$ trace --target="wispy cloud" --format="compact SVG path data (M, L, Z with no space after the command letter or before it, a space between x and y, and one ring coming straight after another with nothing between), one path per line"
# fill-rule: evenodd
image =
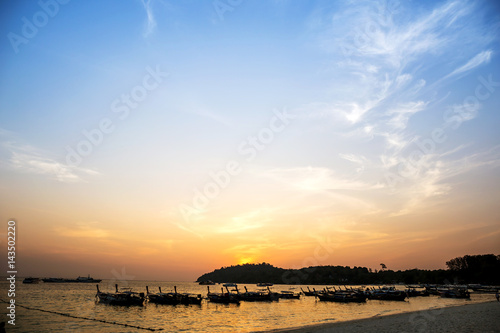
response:
M262 172L261 175L289 185L297 188L301 190L314 191L343 190L364 190L380 188L380 184L370 184L357 180L351 180L341 176L336 176L332 169L321 167L296 167L298 168L278 169L272 169Z
M65 182L70 183L83 181L80 174L93 175L99 174L95 171L87 169L70 167L64 164L52 159L34 154L28 154L13 152L10 160L11 166L15 169L22 172L44 175L46 175L61 182Z
M401 155L395 156L396 162L395 166L392 170L396 173L399 166L404 165L406 170L401 182L401 186L394 188L395 193L403 199L399 209L393 213L394 216L405 215L421 209L426 200L432 198L443 197L451 192L457 181L457 176L463 176L472 171L485 168L494 169L500 167L500 146L496 146L485 150L468 155L462 152L462 155L453 157L454 153L464 149L466 147L462 145L452 150L439 153L434 153L423 155L418 164L410 166L406 158Z
M398 105L394 108L386 112L386 114L389 118L387 124L395 129L401 130L406 129L409 119L412 115L425 109L426 103L422 101L416 101L412 102L409 102Z
M11 169L18 172L41 175L46 176L57 181L67 183L83 182L85 176L94 176L100 174L96 171L81 167L74 167L60 162L54 158L50 157L50 154L32 146L19 144L11 140L1 142L1 147L5 149L9 155L4 163ZM4 131L3 133L9 133Z
M364 171L366 163L367 165L368 163L367 158L361 155L339 153L339 157L346 160L356 164L359 166L356 170L357 173L360 173Z
M272 221L272 218L269 217L269 211L265 209L259 209L238 215L231 218L229 223L225 224L215 230L218 233L226 234L229 233L234 233L249 232L247 231L258 229L265 225L268 222Z
M99 223L95 222L91 222L87 223L78 223L77 225L69 227L68 226L60 227L56 227L55 230L59 235L66 237L70 237L83 238L81 237L90 238L106 238L110 235L109 231L98 227Z
M146 12L146 21L143 35L146 37L153 33L157 25L154 15L152 7L152 4L153 0L141 0L141 2Z
M456 104L448 106L444 114L445 122L445 126L449 126L453 128L453 129L457 129L463 122L469 121L475 118L478 114L480 108L480 104L478 103L471 104L471 103L464 102L460 104Z
M476 118L482 108L479 103L472 105L446 101L452 98L446 85L451 81L444 79L470 72L482 65L489 63L494 54L491 48L494 32L481 20L477 3L468 1L454 0L439 3L430 9L421 7L419 14L408 14L408 5L404 3L389 4L384 1L353 3L335 8L335 12L317 11L310 19L310 30L320 44L332 57L333 64L325 70L326 74L333 73L331 85L337 87L332 102L311 103L299 110L303 119L310 122L312 126L322 126L323 131L330 130L335 137L346 141L337 140L330 153L358 165L356 177L321 169L280 172L279 178L291 173L292 177L285 177L289 182L304 189L322 189L351 190L376 188L378 183L373 181L375 175L383 175L389 171L399 174L397 169L408 165L408 156L415 148L415 138L419 138L420 124L411 122L420 114L420 123L425 117L436 121L435 128L457 129L461 123ZM401 200L393 205L394 211L403 214L412 211L428 198L440 196L450 192L454 184L450 176L467 172L461 166L462 161L448 152L456 150L452 143L437 145L436 150L422 157L416 167L404 176L399 188L393 189ZM468 48L457 54L456 49L465 43ZM430 115L437 110L443 116ZM324 118L330 118L332 122L325 122ZM455 145L461 147L461 141Z
M274 214L275 219L283 221L287 219L297 219L301 216L307 219L313 216L330 216L326 221L335 216L337 224L342 220L372 214L378 210L372 196L383 189L383 184L362 180L357 173L351 176L334 172L333 170L325 167L296 167L294 168L278 168L262 170L257 175L269 179L268 185L278 189L281 196L286 196L287 200L283 201ZM317 224L325 223L318 219ZM288 214L294 212L293 216Z
M456 69L445 77L446 78L466 72L471 70L479 66L484 63L488 63L490 60L493 52L491 50L487 50L482 52L478 54L462 66Z
M362 125L383 108L389 107L393 104L416 103L414 99L430 79L424 77L436 56L450 53L457 54L453 50L458 46L461 38L479 46L490 40L469 28L472 23L469 16L474 10L474 4L464 1L449 1L437 6L429 12L418 15L406 16L404 4L390 5L384 1L378 2L353 4L333 14L318 13L310 20L315 22L314 27L321 45L334 55L337 63L335 72L337 81L346 87L346 93L331 106L331 111L342 114L351 126ZM454 71L454 75L470 70L490 60L492 51L488 50L478 54L464 65Z

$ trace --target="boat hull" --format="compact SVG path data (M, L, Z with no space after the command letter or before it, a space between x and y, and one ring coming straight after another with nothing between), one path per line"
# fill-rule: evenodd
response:
M159 295L151 294L146 298L148 298L148 302L157 304L170 305L176 305L181 303L181 302L180 298L175 296L176 295Z
M181 294L180 295L180 303L186 305L201 305L201 303L203 299L201 295L200 295Z
M324 294L318 294L317 296L321 302L322 301L336 302L343 303L362 303L366 302L366 296L364 295L346 295Z
M445 292L441 292L440 296L444 298L448 298L465 299L470 299L470 293L467 291L443 291Z
M140 295L118 294L103 293L99 293L96 295L98 303L111 305L122 306L143 306L145 301L145 297Z
M237 298L232 296L220 295L210 295L209 293L208 298L208 300L213 303L226 304L240 304L240 300Z
M278 294L278 297L281 299L300 299L300 294Z
M373 300L392 301L405 301L406 297L407 297L406 294L402 293L398 294L373 294L368 296L368 299Z

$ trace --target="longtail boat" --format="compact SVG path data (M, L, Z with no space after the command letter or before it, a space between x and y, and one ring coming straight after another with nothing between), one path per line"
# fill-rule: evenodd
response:
M350 289L341 290L340 287L338 291L334 286L332 292L329 288L325 288L323 291L316 294L320 301L325 301L347 303L359 303L366 302L367 296L362 290Z
M315 291L311 291L309 287L307 287L308 291L306 291L301 288L302 293L306 296L316 296L317 292L313 289L315 288L312 289Z
M430 294L429 291L425 290L417 290L416 288L412 287L408 287L405 292L406 292L408 298L409 297L427 296L431 295Z
M208 290L207 297L209 301L214 303L231 304L240 304L240 302L236 295L228 291L225 294L223 288L221 288L221 293L216 293L210 292L210 288L208 285L207 287Z
M161 287L159 287L159 293L150 293L149 290L148 286L146 286L147 296L147 298L150 303L161 304L176 305L181 303L180 297L179 296L176 291L173 293L164 293L161 291Z
M99 285L97 285L97 290L96 299L98 303L113 305L121 305L125 306L136 305L143 306L146 299L144 293L140 293L134 292L129 288L122 291L117 290L119 285L115 284L115 293L107 293L99 291Z
M247 287L245 286L244 285L245 291L246 292L239 292L238 288L236 287L237 298L242 301L255 302L263 302L271 301L279 299L278 298L276 294L271 292L269 288L269 286L267 291L262 290L258 291L248 291Z
M470 298L470 294L467 288L462 288L456 287L454 288L450 288L446 290L441 291L441 292L440 296L444 298L451 298L468 299Z
M393 287L386 287L380 288L379 286L379 289L373 289L368 291L368 299L373 300L396 301L405 301L405 300L407 296L405 292L400 290L397 290Z
M182 293L178 293L175 285L174 288L174 292L163 293L160 286L159 289L159 293L150 293L148 286L146 286L147 296L149 302L159 304L165 304L172 305L183 304L187 305L192 304L200 305L203 299L201 294Z
M281 291L279 295L278 293L278 297L281 299L300 299L300 293L295 293L291 291Z

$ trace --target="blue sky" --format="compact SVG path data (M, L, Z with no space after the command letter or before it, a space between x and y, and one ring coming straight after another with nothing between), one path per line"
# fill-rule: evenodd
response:
M84 253L102 256L100 271L104 276L132 236L157 234L151 241L139 241L137 252L172 261L178 278L190 277L194 269L183 266L186 260L207 266L257 260L298 267L323 237L336 239L336 252L321 264L374 265L380 260L403 269L409 260L421 267L439 267L454 256L476 253L500 253L500 213L493 198L498 197L500 74L498 52L499 6L493 1L437 1L415 2L391 1L204 1L72 1L66 3L4 1L1 10L0 142L2 220L14 217L31 227L25 238L45 235L24 250L35 262L81 254L80 263L87 263ZM213 180L233 160L240 167L207 203L196 206L196 198ZM213 239L224 239L206 254L209 260L199 262L190 246L213 244ZM128 253L130 267L149 276L162 274ZM77 163L68 163L68 152L79 148L91 148ZM94 133L97 144L89 143L85 133ZM35 244L46 249L36 255Z

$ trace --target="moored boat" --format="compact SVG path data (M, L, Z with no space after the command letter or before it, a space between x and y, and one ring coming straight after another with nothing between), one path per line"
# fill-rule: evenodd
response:
M348 293L340 292L337 292L333 293L329 293L321 294L323 293L318 293L317 297L318 297L320 301L329 301L333 302L350 303L354 302L355 303L361 303L366 302L367 297L365 296L367 295Z
M429 291L425 290L417 290L416 288L412 287L408 287L405 291L407 295L407 297L415 297L424 296L428 296L430 295Z
M318 293L313 287L313 291L311 291L309 287L307 287L308 291L306 291L301 288L302 293L306 296L316 296L317 292Z
M446 290L442 290L440 296L444 298L450 298L465 299L469 299L470 295L469 291L465 288L456 287L454 288L449 288Z
M407 288L411 288L415 289L424 288L424 286L420 284L413 285L409 284L411 285L407 285Z
M343 290L339 288L339 291L334 287L332 292L330 289L326 288L321 292L317 293L316 295L320 301L325 301L347 303L361 303L366 302L367 297L365 293L361 290L351 289L347 289Z
M239 292L238 288L236 287L235 291L236 291L237 298L242 301L255 302L268 302L278 300L279 298L277 293L273 293L269 288L269 286L267 290L252 291L248 291L247 287L245 286L244 285L245 291L246 292Z
M118 290L118 286L119 285L115 284L115 293L107 293L99 291L99 285L97 285L97 290L96 299L98 303L108 304L111 305L130 306L134 305L143 306L146 299L144 293L133 292L130 288L124 289L121 291Z
M231 304L240 304L240 302L236 295L227 291L225 294L223 288L221 288L221 293L214 293L210 291L210 287L208 285L207 287L208 290L207 297L209 301L214 303Z
M474 292L483 293L496 293L498 289L499 290L500 290L500 286L481 285L479 284L469 284L468 287L470 289L474 291Z
M425 285L425 290L431 295L440 295L440 291L438 290L438 286L436 285L431 285L427 284L429 285Z
M174 288L175 292L180 298L180 303L186 305L191 305L189 304L197 305L201 305L203 298L201 294L183 293L177 293L177 289L175 285Z
M174 286L174 292L163 293L160 286L159 289L159 293L150 293L148 285L146 287L146 294L147 298L150 303L163 304L174 305L181 304L188 305L193 304L200 305L203 299L201 294L181 293L176 292L178 287Z
M282 299L300 299L300 293L295 293L292 291L281 291L278 295L279 298Z
M377 289L367 290L367 293L368 299L372 300L395 301L405 301L405 300L407 296L405 292L400 290L397 290L393 287L386 287L380 288L379 286L379 289Z
M146 286L146 292L147 300L151 303L161 304L176 305L181 303L181 300L179 296L176 291L173 294L172 292L168 293L164 293L161 291L161 287L159 287L159 293L150 293L149 290L148 286Z

